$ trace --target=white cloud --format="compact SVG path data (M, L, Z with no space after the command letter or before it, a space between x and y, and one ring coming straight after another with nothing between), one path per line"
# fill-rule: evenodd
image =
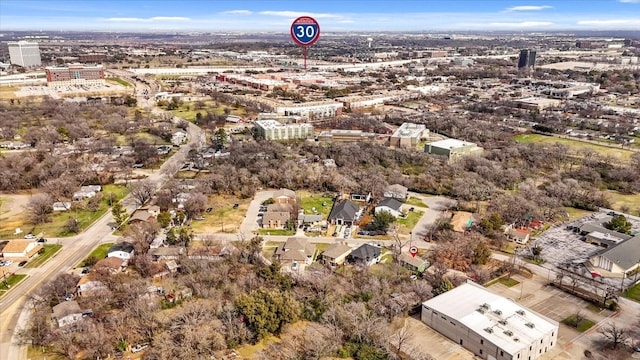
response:
M505 11L509 12L518 11L538 11L546 9L550 9L554 7L547 5L543 5L541 6L516 6L505 9Z
M341 16L336 14L324 13L311 13L291 11L263 11L259 13L262 15L276 16L283 17L294 18L302 16L310 16L316 18L340 18Z
M518 28L537 27L550 26L554 24L552 22L530 21L526 21L524 22L494 22L489 24L489 26L495 27L510 28Z
M126 17L120 18L109 18L105 21L112 22L160 22L181 21L189 21L192 19L185 17L156 17L146 18Z
M220 14L227 15L249 15L253 14L253 12L249 10L232 10L228 11L225 11Z
M611 19L607 20L582 20L577 22L578 25L587 25L597 26L620 25L635 25L640 26L640 19Z

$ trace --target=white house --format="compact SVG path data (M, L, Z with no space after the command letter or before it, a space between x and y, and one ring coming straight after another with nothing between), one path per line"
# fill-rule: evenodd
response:
M402 204L401 202L393 198L386 198L381 201L378 204L375 208L375 215L383 211L388 212L397 218L402 214L401 210Z

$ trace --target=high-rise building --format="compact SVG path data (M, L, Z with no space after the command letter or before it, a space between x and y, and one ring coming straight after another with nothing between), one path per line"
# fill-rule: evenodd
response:
M522 68L529 67L533 68L535 66L536 52L535 50L525 49L524 49L520 51L520 55L518 65L518 69Z
M8 42L8 46L11 64L18 65L24 67L35 67L41 65L41 60L39 48L37 42L19 41L17 42Z

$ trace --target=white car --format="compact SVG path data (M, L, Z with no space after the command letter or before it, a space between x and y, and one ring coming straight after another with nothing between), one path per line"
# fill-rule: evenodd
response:
M148 347L148 344L140 344L131 348L131 352L134 353L136 353L143 350L144 349Z
M9 266L14 263L13 262L12 260L5 260L4 263L5 266Z
M32 234L28 234L23 237L26 239L35 239L36 237L36 236Z

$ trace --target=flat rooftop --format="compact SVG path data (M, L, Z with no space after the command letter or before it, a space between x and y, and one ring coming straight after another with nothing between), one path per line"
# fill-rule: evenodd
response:
M394 137L409 138L421 136L422 132L426 130L426 126L422 124L407 123L403 123L394 133L392 136Z
M473 146L477 145L475 143L467 142L461 140L453 139L444 139L446 140L442 140L427 144L427 146L433 146L450 150L455 148L459 148L469 146Z
M514 354L527 347L534 341L541 338L546 334L558 328L558 322L548 319L513 301L496 294L479 285L468 282L423 303L423 312L428 308L454 319L510 354Z

